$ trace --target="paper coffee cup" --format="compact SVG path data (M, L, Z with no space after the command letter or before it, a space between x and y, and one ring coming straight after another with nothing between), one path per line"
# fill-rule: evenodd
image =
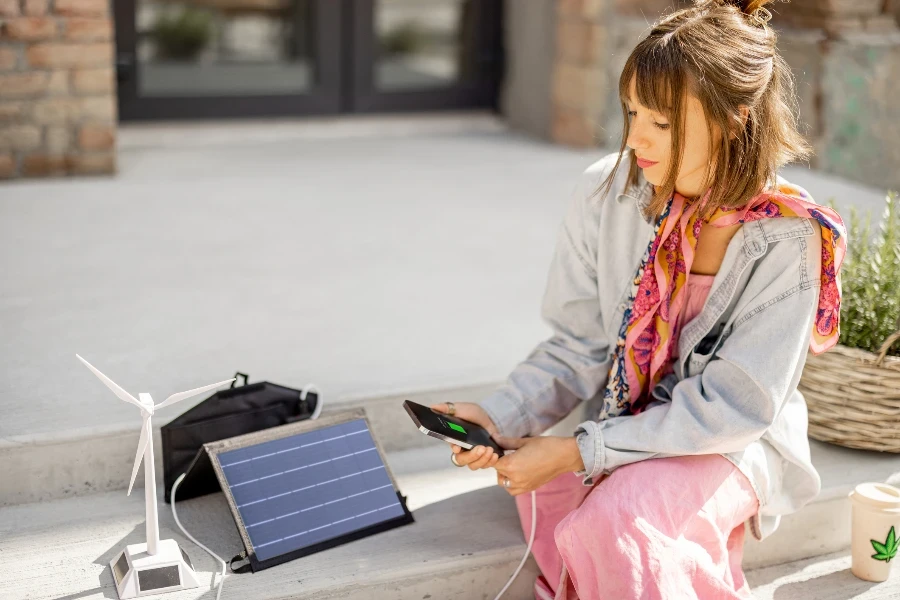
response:
M851 572L860 579L875 582L888 580L893 563L900 561L898 549L900 545L900 489L890 485L881 483L864 483L858 485L850 495L852 509L851 538L852 565Z

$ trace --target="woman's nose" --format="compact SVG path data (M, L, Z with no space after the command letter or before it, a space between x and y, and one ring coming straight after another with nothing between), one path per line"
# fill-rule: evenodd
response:
M629 133L626 142L627 146L634 150L641 150L645 149L650 145L647 138L640 127L635 125L634 120L629 128Z

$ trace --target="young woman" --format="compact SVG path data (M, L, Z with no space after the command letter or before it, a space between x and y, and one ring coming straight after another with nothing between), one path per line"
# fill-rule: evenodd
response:
M531 491L536 490L537 527L533 552L542 574L535 583L536 599L750 598L741 566L745 520L758 540L776 530L780 516L797 510L818 494L821 482L810 460L805 400L796 388L808 351L823 352L837 342L840 301L839 270L845 247L842 219L775 174L779 166L808 154L808 146L797 132L791 74L776 49L765 0L702 0L662 18L628 58L619 82L625 122L622 148L587 169L561 226L541 311L554 333L513 370L505 385L479 404L436 405L432 408L481 424L511 453L500 459L488 448L453 449L453 463L473 469L495 467L499 482L516 500L527 540L531 533ZM569 437L539 436L583 402L587 400L588 419Z

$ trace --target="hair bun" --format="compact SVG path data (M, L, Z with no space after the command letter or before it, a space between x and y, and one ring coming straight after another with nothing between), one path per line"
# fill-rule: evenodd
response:
M736 7L740 10L756 24L764 26L771 20L772 16L771 12L763 6L772 3L775 0L712 0L713 4L724 6L728 5Z
M753 14L763 8L767 4L771 3L774 0L739 0L737 3L740 7L743 12L747 14Z

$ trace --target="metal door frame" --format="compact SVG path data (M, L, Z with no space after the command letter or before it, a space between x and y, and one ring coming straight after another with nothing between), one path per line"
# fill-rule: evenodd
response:
M342 50L341 43L341 4L334 0L310 0L313 21L313 72L316 83L314 88L307 93L268 95L230 95L141 97L138 90L140 66L136 59L137 36L135 18L137 0L114 1L116 36L116 59L119 115L121 120L191 119L239 117L284 116L339 113L341 109L341 84Z
M473 64L463 66L475 75L472 80L456 82L445 87L419 91L380 91L375 88L374 69L377 59L375 40L374 21L376 0L343 0L346 7L344 11L345 30L350 32L349 51L344 54L345 89L349 92L345 95L344 110L357 113L478 108L497 109L503 64L502 19L502 0L470 0L476 25L474 50L471 54Z
M471 80L455 82L445 87L426 90L380 91L375 88L374 71L377 59L374 28L375 0L310 0L313 19L313 69L316 85L309 93L267 95L139 96L140 65L136 60L137 36L135 18L137 0L113 1L116 32L116 60L119 119L125 121L172 119L188 119L330 115L341 113L362 113L485 108L497 110L503 63L502 20L502 0L470 0L476 26L474 37L476 47L470 54L473 63L463 67L474 74Z

